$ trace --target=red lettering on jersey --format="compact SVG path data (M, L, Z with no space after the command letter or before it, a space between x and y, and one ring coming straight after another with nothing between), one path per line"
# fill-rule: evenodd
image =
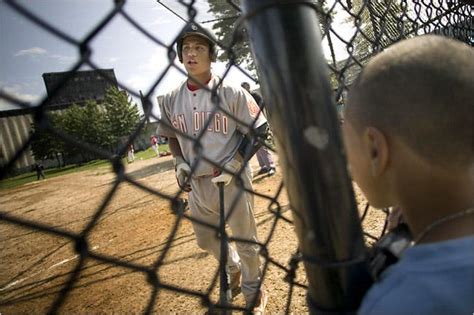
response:
M178 115L177 118L179 126L179 128L183 133L187 133L187 130L185 118L184 114L180 114L182 115Z
M175 118L172 122L172 124L175 129L179 129L179 127L178 123L176 119Z
M219 133L228 134L229 123L228 122L228 116L218 113L213 114L212 112L201 112L195 111L197 112L193 112L193 117L192 121L193 125L193 132L199 132L209 121L209 125L207 127L207 131ZM179 129L186 133L186 126L185 122L184 115L179 115L178 117L177 124L179 124Z
M220 132L221 130L221 119L220 121L221 115L218 113L217 112L214 116L214 131L216 132Z
M254 100L251 100L247 102L247 104L250 116L254 118L256 118L260 111L260 109L259 107Z
M204 126L205 126L207 122L205 118L205 112L200 112L201 120L201 125L202 127L200 128L204 128Z
M197 132L201 129L201 124L199 112L194 112L193 115L193 129L196 133Z
M222 133L227 135L228 133L228 120L227 116L223 115L222 118Z
M210 119L211 121L211 116L212 112L206 112L206 124L209 120L210 121L207 129L209 131L214 131L213 126L212 120L211 122ZM213 117L214 119L215 121L215 116Z

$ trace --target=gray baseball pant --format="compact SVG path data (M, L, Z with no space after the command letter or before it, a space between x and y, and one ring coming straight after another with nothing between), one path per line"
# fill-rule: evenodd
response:
M230 208L235 199L238 198L237 203L227 221L228 225L231 229L233 237L257 242L257 234L253 208L254 202L252 193L242 191L235 178L225 188L224 192L225 210L226 216L228 215ZM236 251L229 243L229 251L227 268L230 272L234 272L240 267L242 274L242 292L247 302L250 303L256 294L261 279L260 260L258 254L260 246L253 244L240 242L236 242ZM210 176L192 178L191 183L192 190L189 194L189 205L192 216L193 217L217 227L219 226L219 213L220 209L219 190L215 184L211 182L212 176ZM192 222L196 237L199 247L211 253L218 261L220 257L220 239L217 238L217 230L207 227L195 222ZM248 166L242 174L242 179L246 188L251 189L251 172Z

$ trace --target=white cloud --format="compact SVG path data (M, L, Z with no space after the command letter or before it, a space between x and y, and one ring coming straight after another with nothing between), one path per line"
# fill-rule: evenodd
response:
M108 60L109 63L114 63L120 60L120 58L116 57L110 57Z
M224 79L228 83L239 87L242 82L247 82L251 85L251 89L255 89L256 85L254 81L248 76L255 77L251 72L246 70L244 66L242 66L243 72L238 68L233 65L227 74ZM217 75L221 77L226 73L227 68L227 64L222 62L215 62L212 67L212 72Z
M170 63L168 56L168 50L160 46L155 46L151 52L148 59L142 63L138 65L138 69L143 73L146 73L153 76L157 76L159 73L163 72ZM174 60L177 61L177 56Z
M171 18L159 18L161 19L156 19L156 20L147 24L144 25L147 27L151 27L160 26L168 24L174 23L174 20Z
M22 92L22 86L17 84L7 86L0 86L0 92L9 96L23 103L28 103L32 106L36 106L40 102L42 97L39 95L35 95ZM12 103L0 97L0 110L6 110L10 109L21 108L14 103Z
M75 58L71 56L67 56L58 54L52 54L47 51L47 50L40 47L34 47L30 48L18 51L14 54L15 57L26 56L34 57L39 56L41 55L46 56L59 62L63 64L69 64L75 61Z
M345 41L347 42L350 41L353 36L356 29L351 21L350 15L344 10L337 10L332 25L333 28L342 39L342 40L330 33L334 54L337 61L346 59L349 55ZM326 59L331 59L331 52L328 40L328 37L325 37L322 42L323 51Z
M141 75L132 75L126 82L127 87L131 88L136 91L142 90L142 91L146 89L150 84L150 80L145 77Z
M159 68L163 68L169 63L167 58L166 57L166 50L163 48L159 47L155 47L152 53L150 54L150 58L145 62L139 65L140 70L156 72Z
M158 5L150 10L159 11L160 16L160 20L153 22L153 25L160 25L173 22L176 23L176 15L177 15L186 20L189 20L188 12L188 8L192 3L192 7L197 11L196 21L202 21L212 19L214 18L212 12L208 12L210 8L209 4L207 0L198 0L176 1L168 0L164 1L162 0L157 2Z
M212 12L209 12L210 8L208 1L197 1L194 5L194 6L198 13L197 18L198 21L200 21L212 19L214 18L214 16Z
M56 54L51 54L47 56L53 59L54 59L63 64L70 64L74 62L75 60L75 58L71 56L67 56Z
M14 54L15 57L24 56L30 56L43 55L47 53L48 52L44 49L40 47L33 47L31 48L30 48L22 50L19 51Z

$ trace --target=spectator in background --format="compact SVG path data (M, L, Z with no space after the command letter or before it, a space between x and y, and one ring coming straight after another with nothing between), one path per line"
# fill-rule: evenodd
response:
M127 159L128 163L130 163L134 162L135 157L134 156L134 149L133 144L129 144L128 146L127 155Z
M159 136L158 145L164 145L168 144L168 138L163 136ZM160 152L160 156L166 156L171 155L171 151L170 153L169 149L166 149L167 147L165 146L165 150L163 150Z
M158 139L156 135L152 135L150 138L151 145L153 150L158 157L160 156L159 147L159 143Z
M38 180L40 180L40 178L45 179L44 170L44 168L40 161L39 163L38 161L37 161L34 166L34 170L36 171L37 179Z
M259 175L268 173L270 176L274 175L276 170L272 155L268 148L263 144L256 153L257 158L260 168L257 174ZM264 111L264 104L263 99L257 92L253 92L250 90L250 86L248 82L243 82L241 85L245 90L251 94L260 108L263 113Z

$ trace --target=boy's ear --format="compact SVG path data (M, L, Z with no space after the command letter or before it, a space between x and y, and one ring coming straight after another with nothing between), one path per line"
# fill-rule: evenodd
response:
M389 148L388 144L387 139L384 133L378 129L374 127L367 127L364 133L364 144L366 148L370 162L371 173L374 177L382 175L386 169L388 165L389 155Z

